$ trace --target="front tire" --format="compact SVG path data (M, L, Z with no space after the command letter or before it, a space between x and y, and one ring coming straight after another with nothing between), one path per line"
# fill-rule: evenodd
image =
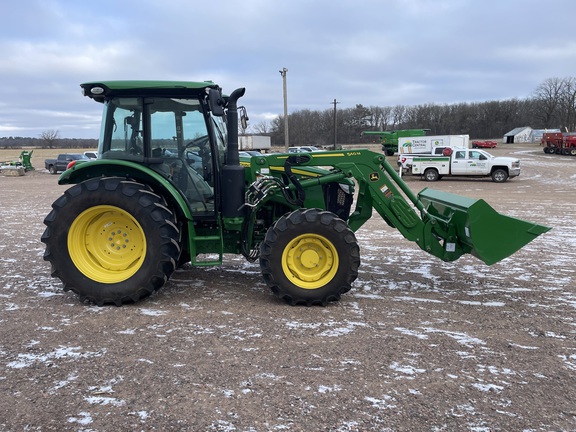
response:
M502 183L507 181L508 177L509 177L507 172L503 169L497 169L493 171L491 176L493 181L497 183Z
M111 302L118 306L128 302L135 302L149 295L163 286L175 269L180 252L179 231L174 222L174 215L164 204L162 197L154 193L145 185L119 178L97 178L88 180L72 187L53 203L52 210L44 220L46 228L41 240L46 244L44 259L52 264L52 276L62 279L64 290L77 293L81 301L93 302L100 306Z
M299 209L280 218L268 231L260 249L260 265L265 282L276 296L293 305L302 304L309 306L316 304L325 305L332 301L338 301L342 294L350 290L352 282L357 278L360 261L359 247L355 235L345 222L333 213L317 209Z

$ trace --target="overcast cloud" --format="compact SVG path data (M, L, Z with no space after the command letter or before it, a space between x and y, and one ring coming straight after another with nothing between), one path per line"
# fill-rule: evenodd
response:
M338 99L339 107L413 105L429 103L444 104L529 97L546 78L576 76L576 34L573 23L576 7L574 0L402 0L203 0L103 0L88 2L73 0L3 0L0 6L0 136L37 136L45 130L58 130L63 138L97 138L101 106L82 96L78 85L89 80L121 79L214 80L228 93L239 86L248 89L241 103L247 107L252 125L283 113L282 78L278 70L287 67L288 109L330 110L332 100Z

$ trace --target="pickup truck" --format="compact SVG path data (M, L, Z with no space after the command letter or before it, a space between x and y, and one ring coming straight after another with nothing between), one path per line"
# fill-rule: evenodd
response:
M45 168L52 174L57 174L58 172L62 172L66 170L67 166L71 161L76 160L90 160L86 155L82 154L68 153L63 154L59 154L56 159L45 159Z
M413 160L416 157L441 156L443 155L445 150L450 148L448 147L435 147L431 152L427 153L399 153L397 163L403 174L411 172Z
M501 183L509 179L520 175L520 163L519 159L508 157L496 157L483 150L479 150L463 148L456 148L445 151L443 156L434 156L414 157L412 163L411 171L412 175L420 175L425 181L434 181L438 180L443 176L467 176L486 177L490 176L494 182Z

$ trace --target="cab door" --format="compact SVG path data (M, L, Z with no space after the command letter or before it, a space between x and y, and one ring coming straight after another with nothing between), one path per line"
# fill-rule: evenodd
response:
M468 150L467 153L468 153L467 164L467 175L477 175L486 174L488 171L488 159L484 153L480 151L476 150Z
M455 150L452 156L451 163L451 171L450 171L452 175L466 175L468 169L467 167L468 161L467 157L466 150Z

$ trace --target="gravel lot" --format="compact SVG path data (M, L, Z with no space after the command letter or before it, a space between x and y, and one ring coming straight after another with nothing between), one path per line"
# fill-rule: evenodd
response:
M74 294L63 292L59 280L51 278L40 239L51 203L66 189L42 168L23 177L0 177L0 426L0 431L526 431L576 431L576 192L576 158L544 154L538 145L501 145L490 153L517 156L522 160L522 176L500 185L485 179L463 180L444 179L432 185L411 177L405 180L415 192L427 186L472 197L483 198L502 213L554 227L508 259L489 267L471 256L445 264L404 239L375 215L358 233L362 256L361 271L352 291L327 307L289 307L271 295L260 276L258 264L248 264L242 257L228 256L222 268L181 268L158 294L135 305L102 307L81 304ZM44 159L34 155L35 165L41 167Z

